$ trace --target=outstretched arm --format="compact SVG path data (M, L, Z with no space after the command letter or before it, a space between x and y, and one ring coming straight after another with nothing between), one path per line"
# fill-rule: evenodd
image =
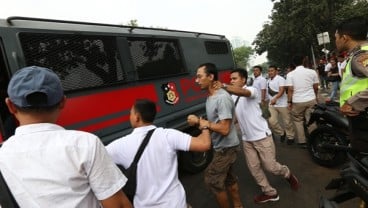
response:
M103 208L131 208L133 207L129 200L122 190L117 191L115 194L108 198L100 201Z

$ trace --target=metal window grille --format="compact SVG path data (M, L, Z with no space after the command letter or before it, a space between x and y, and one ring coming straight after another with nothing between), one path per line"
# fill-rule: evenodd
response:
M128 38L128 42L133 63L138 74L139 79L145 79L149 78L169 76L184 73L186 72L181 55L178 44L176 40L167 39L149 38L145 38Z
M74 35L70 34L35 33L20 33L19 37L24 54L27 66L36 65L46 67L51 69L59 76L66 91L110 85L115 83L124 81L125 76L121 67L122 66L116 44L116 38L107 36Z
M205 47L208 54L227 54L229 52L228 47L226 42L220 42L210 41L206 41L205 43Z

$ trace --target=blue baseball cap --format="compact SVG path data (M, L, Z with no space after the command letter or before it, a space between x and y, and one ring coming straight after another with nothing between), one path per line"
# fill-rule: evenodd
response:
M55 105L63 99L64 94L60 79L58 77L53 71L47 68L35 66L29 66L21 69L14 73L8 85L8 90L7 90L9 98L16 106L21 107L47 107ZM27 96L34 93L44 93L47 97L47 102L39 106L35 106L28 102Z

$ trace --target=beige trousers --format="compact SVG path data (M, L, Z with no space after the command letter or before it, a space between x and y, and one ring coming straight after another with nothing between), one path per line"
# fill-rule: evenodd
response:
M282 136L285 130L285 132L288 139L294 139L295 137L295 132L293 122L292 124L290 113L287 107L277 107L269 106L269 109L271 116L269 119L269 124L272 131L277 135ZM280 120L281 118L284 128L280 125Z
M271 186L265 174L263 169L275 175L281 175L285 178L289 177L290 171L288 167L277 162L276 159L275 145L271 136L269 136L261 140L249 142L247 141L243 141L243 148L246 160L247 165L250 172L254 178L256 182L261 188L262 192L267 195L273 195L277 194L276 189Z
M299 103L293 103L292 106L291 113L291 117L294 123L297 137L297 142L300 143L306 143L306 138L304 130L304 122L308 122L310 118L311 113L313 110L314 105L317 103L315 99L312 100L307 102Z

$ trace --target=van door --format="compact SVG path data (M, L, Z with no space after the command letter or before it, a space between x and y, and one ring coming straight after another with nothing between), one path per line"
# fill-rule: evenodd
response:
M14 118L10 113L5 103L5 99L7 96L7 87L9 80L9 71L7 66L7 62L5 58L4 46L1 37L0 38L0 144L4 141L12 135L13 135L16 127L16 122Z

